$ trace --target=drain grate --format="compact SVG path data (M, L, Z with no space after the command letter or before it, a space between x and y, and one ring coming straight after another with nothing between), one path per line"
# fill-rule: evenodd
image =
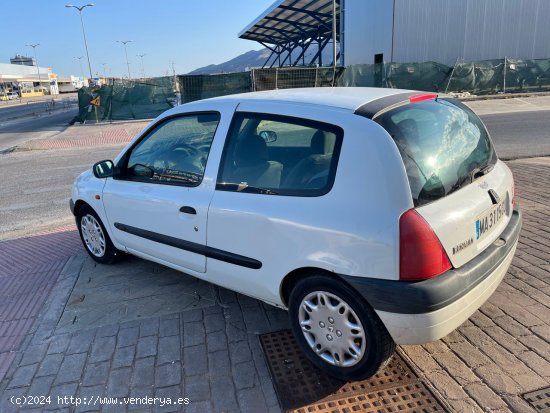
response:
M261 335L260 340L269 365L281 406L286 411L301 413L377 412L377 413L394 411L443 412L444 408L413 372L400 356L396 354L385 369L368 379L354 382L343 382L326 375L308 361L299 348L290 329Z
M538 412L545 413L550 413L550 386L539 390L523 394L524 399Z

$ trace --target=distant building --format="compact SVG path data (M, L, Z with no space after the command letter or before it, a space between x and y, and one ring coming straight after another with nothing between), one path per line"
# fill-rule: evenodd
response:
M21 96L26 97L43 95L45 93L58 94L57 78L50 68L22 65L0 63L0 94L11 92L16 92Z
M10 58L10 63L12 64L30 66L36 66L36 62L35 58L31 57L28 57L20 55L16 55L14 58Z
M61 76L57 78L57 81L59 93L68 93L75 92L79 89L84 86L89 86L88 79L75 76L72 75L68 76Z

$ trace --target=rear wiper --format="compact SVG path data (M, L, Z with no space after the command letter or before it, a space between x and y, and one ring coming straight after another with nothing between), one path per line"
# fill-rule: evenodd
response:
M468 175L464 175L456 181L456 182L447 193L447 195L461 188L467 181L471 182L471 178L470 174L466 174Z
M494 165L488 165L482 168L475 168L467 174L458 179L456 183L452 187L447 194L449 194L459 189L466 183L471 183L477 178L485 175L493 169Z
M477 178L485 175L491 171L494 167L494 165L488 165L482 168L474 168L474 169L470 174L472 178L471 180L472 182Z

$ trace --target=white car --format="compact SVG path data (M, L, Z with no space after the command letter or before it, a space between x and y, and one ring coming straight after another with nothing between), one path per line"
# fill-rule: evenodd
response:
M352 88L320 88L283 90L235 95L189 103L169 110L157 118L112 161L99 162L76 179L70 203L84 244L91 257L99 263L112 263L123 251L147 259L288 310L296 339L311 361L336 378L355 379L371 376L391 357L396 344L419 344L437 340L457 328L486 301L503 279L515 252L522 221L516 205L512 173L497 157L488 134L480 119L461 102L432 94L392 89Z

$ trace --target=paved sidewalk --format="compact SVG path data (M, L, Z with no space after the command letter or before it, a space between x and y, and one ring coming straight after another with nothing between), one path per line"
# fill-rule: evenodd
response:
M69 127L62 132L49 139L37 139L29 141L17 147L18 151L25 150L37 150L62 149L125 144L129 142L144 128L151 122L150 121L132 121L128 122L81 125L77 125Z
M38 319L14 356L14 360L4 380L0 382L0 413L19 410L8 401L11 396L53 396L48 406L26 406L20 410L98 411L276 412L280 409L258 338L260 333L288 328L286 313L254 300L137 258L129 258L113 266L97 265L83 253L69 259ZM524 215L524 226L517 254L505 280L488 302L455 332L442 340L423 346L402 346L398 350L414 367L428 386L456 412L534 412L521 398L521 394L547 386L550 382L550 197L550 158L510 162ZM189 405L94 405L98 397L126 397L188 397ZM91 406L72 406L69 399L58 402L57 396L73 396L93 402Z
M35 321L40 310L48 297L69 257L82 249L78 238L74 237L74 225L54 231L39 233L30 238L22 238L0 243L0 380L3 378L15 356L16 352Z
M0 406L0 412L18 411L9 400L12 396L48 395L52 396L52 404L43 406L46 411L71 407L71 411L148 411L225 412L275 412L280 411L258 338L258 334L288 327L285 313L248 298L180 274L174 279L174 271L163 268L161 273L158 265L133 258L121 263L122 268L97 266L87 255L81 254L71 258L61 275L56 289L23 346L23 351L18 353L11 370L0 387L4 391ZM215 290L213 296L195 308L186 301L182 306L182 311L163 314L163 308L149 302L141 305L140 316L135 316L135 320L101 325L93 328L89 326L67 333L66 325L58 322L66 313L66 305L78 301L79 293L72 289L78 279L88 280L107 273L112 283L108 289L117 290L117 278L125 277L131 270L136 270L136 274L157 273L156 289L168 282L171 289L181 289L194 282L197 290L203 288ZM189 398L190 404L182 406L140 406L110 405L72 406L68 403L58 403L57 397L74 396L93 402L96 397L132 397ZM30 405L21 410L33 410ZM152 316L156 311L163 315Z
M479 115L519 112L540 111L546 111L550 110L550 95L546 95L542 96L518 97L511 96L501 99L490 99L468 100L464 102L470 107Z

